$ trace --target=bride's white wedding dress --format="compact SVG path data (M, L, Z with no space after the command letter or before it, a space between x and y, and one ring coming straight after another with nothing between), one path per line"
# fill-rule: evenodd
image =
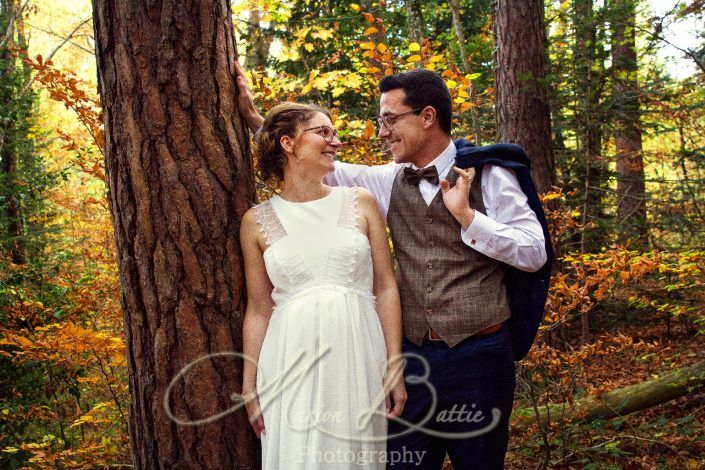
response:
M372 293L373 271L369 241L357 227L356 192L355 188L333 187L330 194L321 199L303 203L293 203L276 196L257 206L256 215L267 244L264 259L267 272L274 286L272 295L275 305L259 356L257 386L266 431L262 438L262 462L265 469L308 469L385 468L386 423L382 382L386 367L386 348Z

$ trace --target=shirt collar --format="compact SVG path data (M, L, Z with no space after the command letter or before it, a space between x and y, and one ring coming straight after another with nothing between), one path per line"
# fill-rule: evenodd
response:
M425 168L432 166L435 166L438 171L438 174L441 175L448 170L452 163L455 159L457 151L455 145L451 139L448 146L433 160L424 167ZM412 168L417 169L419 168L412 164Z

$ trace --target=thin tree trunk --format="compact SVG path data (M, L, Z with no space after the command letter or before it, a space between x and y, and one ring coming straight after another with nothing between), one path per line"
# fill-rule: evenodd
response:
M556 182L554 157L551 136L550 110L546 85L546 72L545 31L543 22L544 0L529 0L520 2L511 0L497 0L495 18L496 114L499 140L520 144L532 160L532 173L539 192L548 192Z
M470 62L467 55L465 34L462 25L460 7L458 0L450 0L449 3L451 10L453 22L453 26L460 54L464 72L468 74L472 73ZM474 106L470 111L475 143L481 142L481 131L477 114L477 110ZM470 84L470 101L474 101L475 95L475 88L472 82Z
M573 24L575 35L573 54L575 66L574 70L576 97L575 119L577 127L578 147L579 158L582 160L584 171L580 176L582 180L583 200L582 216L584 225L589 222L600 223L602 219L602 180L606 173L601 155L601 129L599 109L599 103L601 92L597 69L602 68L596 61L597 35L593 9L593 0L573 0ZM595 251L604 241L604 234L592 235L599 230L581 230L580 235L580 252ZM590 338L590 312L584 312L581 317L581 343L586 344Z
M262 68L266 67L270 46L273 40L273 36L261 27L261 12L258 10L252 10L250 13L248 27L248 39L249 43L245 60L245 68Z
M640 109L637 75L638 70L635 40L636 0L624 0L612 3L613 12L612 31L612 68L614 111L615 119L614 136L617 164L618 221L621 226L619 241L625 242L631 238L638 247L644 247L647 243L645 178L642 145L642 133L640 121Z
M470 64L466 49L465 50L466 42L465 37L460 16L460 6L458 0L449 0L449 5L451 10L453 26L461 57L463 68L466 74L470 72Z
M22 113L15 113L16 107L20 105L17 99L17 87L14 82L16 74L16 58L9 48L21 46L16 38L19 5L18 7L16 0L2 2L1 19L7 22L5 39L0 49L0 63L3 68L0 75L6 82L2 91L2 105L0 109L6 113L0 124L0 167L6 188L5 215L7 219L7 233L8 241L6 245L13 263L18 264L26 264L26 254L22 214L20 203L16 193L18 181L18 157L16 149L17 129L15 116ZM24 34L19 38L25 43Z
M574 49L573 48L576 105L575 116L577 131L579 157L582 161L583 170L579 175L580 186L583 191L583 223L595 223L598 227L580 232L580 246L582 252L594 252L603 246L606 234L600 228L606 218L602 201L607 184L608 167L602 156L602 124L601 102L603 90L603 57L598 52L597 19L593 10L593 0L573 0L573 22L575 34Z
M409 32L409 39L413 42L421 44L423 42L425 35L425 25L421 9L417 0L405 0L406 11L407 15L407 24Z
M242 320L246 308L241 254L238 241L240 218L256 199L247 136L237 110L235 74L236 47L228 0L153 0L92 0L99 87L105 118L105 161L109 203L115 232L125 326L131 400L129 425L136 469L178 468L259 468L258 444L243 410L198 426L179 425L166 414L165 405L179 421L206 419L233 406L231 394L241 392L242 363L231 358L213 357L199 363L175 382L168 397L166 389L184 367L208 354L242 351Z

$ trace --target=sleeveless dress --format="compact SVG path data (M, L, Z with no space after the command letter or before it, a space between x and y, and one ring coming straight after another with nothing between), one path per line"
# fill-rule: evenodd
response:
M258 365L257 386L266 432L262 437L262 465L264 469L310 469L385 468L386 424L383 379L386 368L386 347L372 292L373 272L369 240L357 227L356 192L355 188L333 187L330 194L321 199L302 203L293 203L275 196L256 207L256 217L267 244L263 257L267 272L274 287L272 295L275 305L261 349Z

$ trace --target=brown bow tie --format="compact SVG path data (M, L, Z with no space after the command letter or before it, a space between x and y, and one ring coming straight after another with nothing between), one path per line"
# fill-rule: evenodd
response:
M439 182L439 178L437 170L435 166L431 166L423 169L416 170L410 167L404 167L404 176L407 182L412 185L418 185L421 179L425 179L436 186Z

